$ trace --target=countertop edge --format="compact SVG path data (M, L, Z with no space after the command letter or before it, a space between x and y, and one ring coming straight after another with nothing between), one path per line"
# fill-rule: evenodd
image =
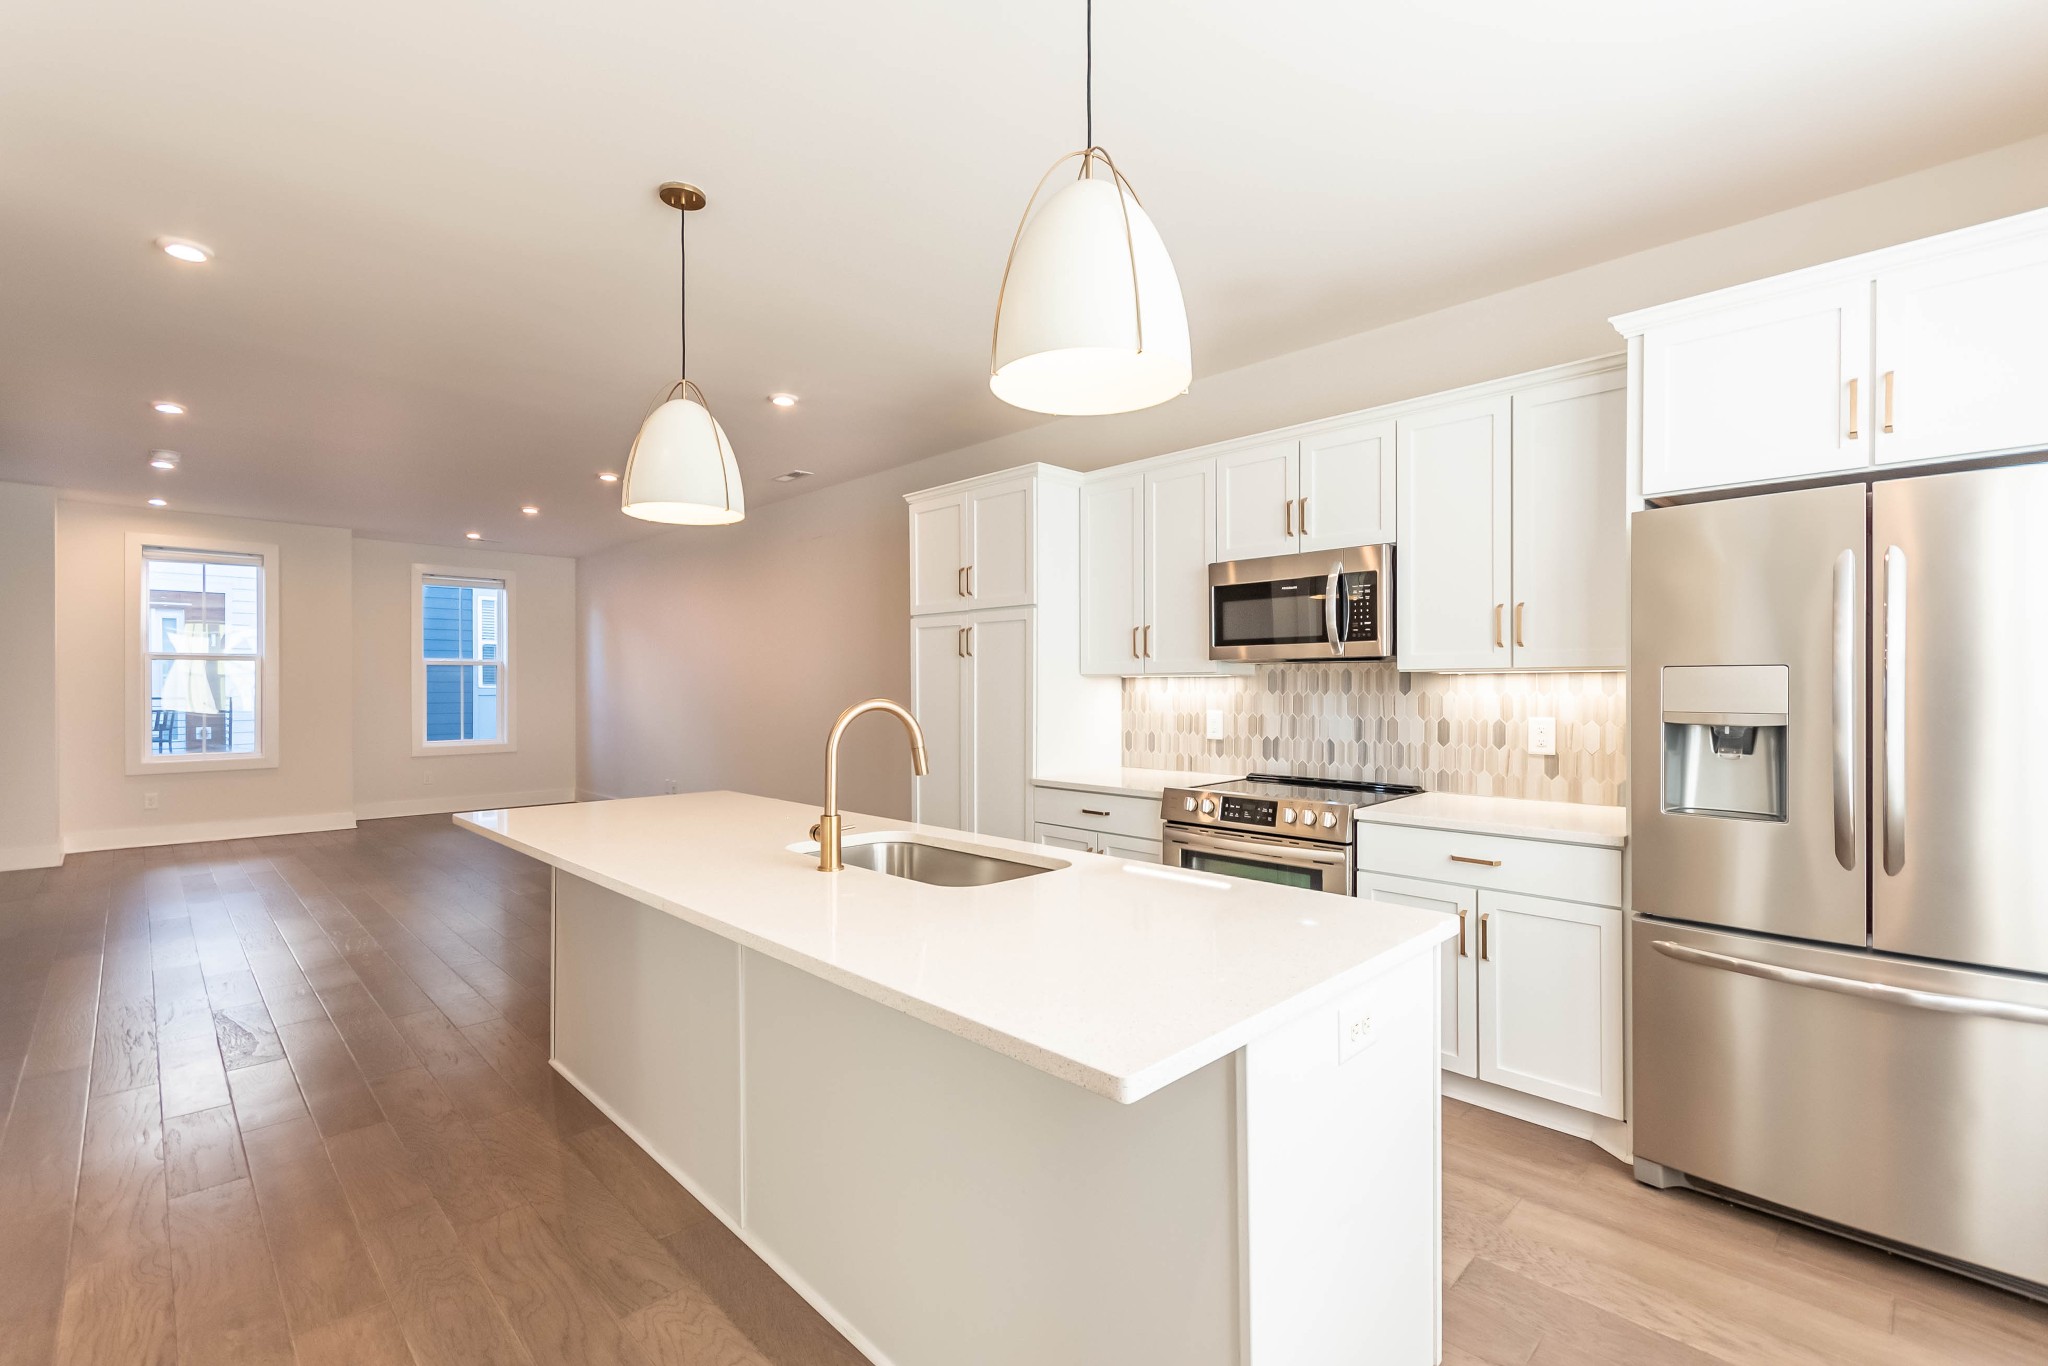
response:
M1627 834L1575 829L1532 821L1524 822L1466 818L1438 813L1423 814L1397 811L1398 801L1363 809L1356 814L1358 823L1434 830L1622 850L1627 846Z

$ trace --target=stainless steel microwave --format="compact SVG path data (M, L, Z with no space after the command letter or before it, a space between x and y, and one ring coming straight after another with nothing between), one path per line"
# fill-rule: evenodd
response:
M1210 659L1222 661L1287 661L1391 658L1394 654L1394 546L1372 545L1347 549L1211 564L1209 571Z

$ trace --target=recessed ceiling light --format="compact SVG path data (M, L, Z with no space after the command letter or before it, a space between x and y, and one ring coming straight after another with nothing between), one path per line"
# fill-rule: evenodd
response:
M153 468L160 470L175 470L179 465L181 458L178 452L166 450L157 450L151 452L148 464Z
M161 508L167 506L167 500L159 497L154 497L147 500L148 505L152 507Z
M535 516L539 514L540 510L536 505L524 505L521 509L522 513L527 516Z
M768 395L768 400L771 404L780 408L790 408L796 406L799 400L797 395L784 392L779 392Z
M476 531L469 531L465 533L466 539L475 540L482 540L481 533Z
M185 406L177 402L165 400L155 402L151 405L157 413L167 415L184 415L187 411Z
M609 483L616 483L620 475L614 472L606 471L598 474L597 478L602 482Z
M811 477L814 472L801 469L794 469L774 477L776 482L792 482L807 477Z
M202 263L211 259L213 253L211 249L199 243L184 239L161 237L155 240L155 245L166 254L178 260L189 263Z

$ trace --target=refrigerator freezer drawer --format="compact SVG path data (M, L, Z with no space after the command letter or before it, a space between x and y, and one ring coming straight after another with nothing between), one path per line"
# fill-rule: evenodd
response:
M1637 918L1632 922L1636 1151L1640 1157L1778 1205L2039 1285L2048 1281L2048 1085L2048 980L1968 970Z

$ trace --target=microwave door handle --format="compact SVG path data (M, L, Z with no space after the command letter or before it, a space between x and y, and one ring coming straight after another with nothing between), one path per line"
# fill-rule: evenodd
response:
M1333 654L1340 656L1344 653L1344 642L1341 635L1338 602L1343 570L1341 564L1334 567L1327 577L1325 599L1325 614L1326 637Z

